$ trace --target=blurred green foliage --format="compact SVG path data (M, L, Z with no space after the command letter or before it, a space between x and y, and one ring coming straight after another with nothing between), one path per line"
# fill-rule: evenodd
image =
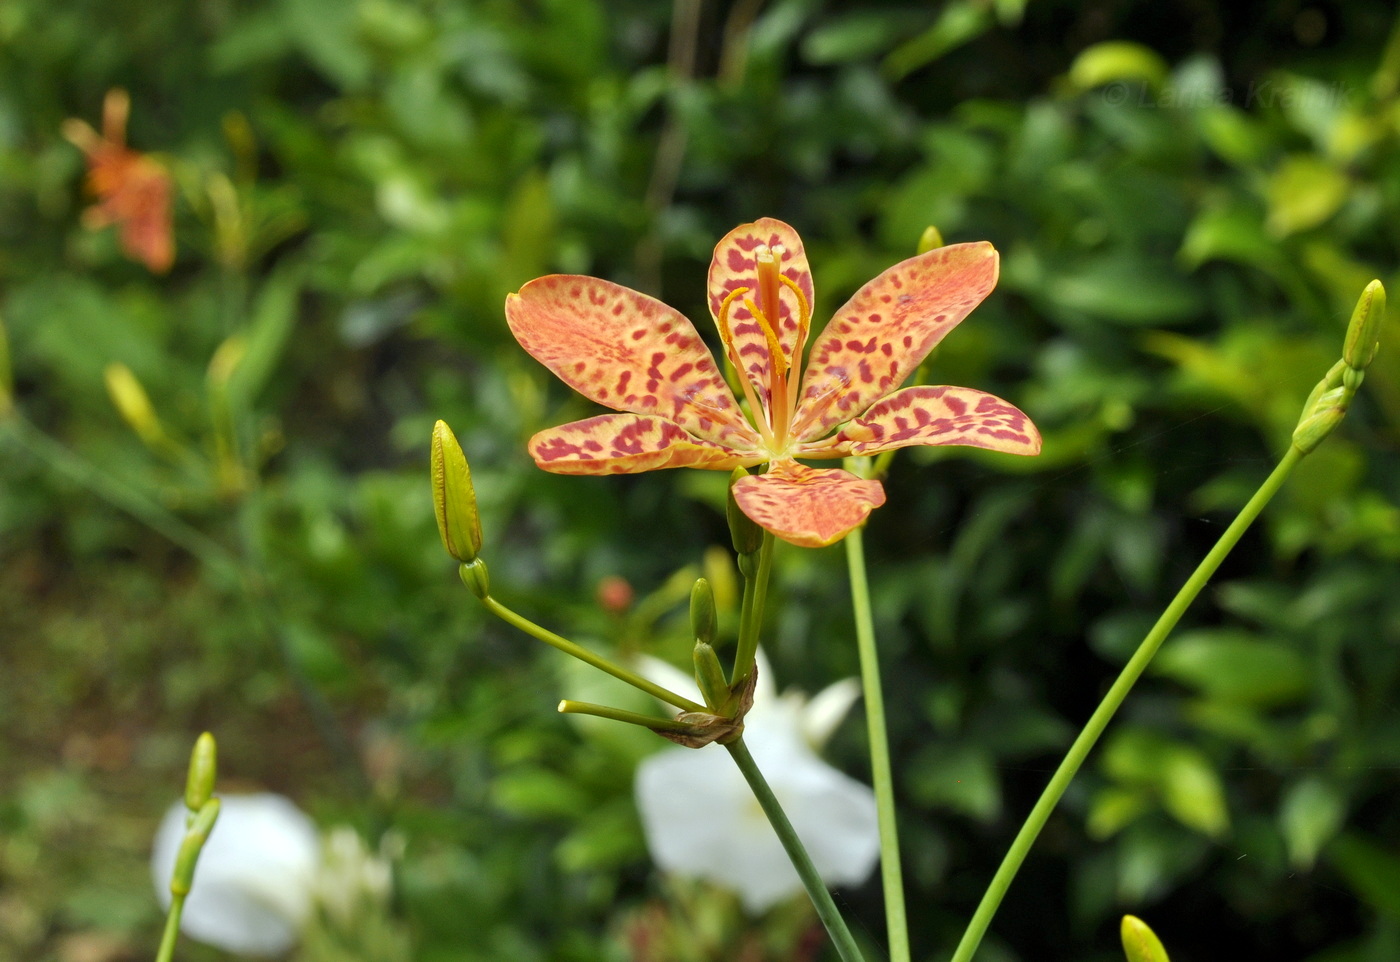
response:
M630 960L639 918L668 931L678 904L718 924L717 958L740 923L733 906L653 878L631 805L631 772L651 736L555 717L554 702L598 684L478 612L441 552L428 496L426 447L436 417L454 425L471 460L496 592L539 620L596 646L686 658L684 598L696 573L725 578L721 475L586 479L542 475L522 451L530 432L589 411L512 345L502 319L502 296L545 271L590 272L655 293L700 320L709 246L733 225L766 214L789 220L807 240L823 316L936 225L950 242L990 238L1004 254L1000 288L936 353L934 379L991 390L1020 404L1046 432L1045 455L1031 462L946 449L901 454L868 534L916 927L914 942L929 959L950 946L1049 769L1147 627L1286 444L1304 396L1337 356L1352 303L1372 276L1400 291L1400 43L1389 4L1245 4L891 3L310 0L185 5L11 0L0 8L0 299L18 412L0 431L0 957L73 961L148 957L160 926L145 880L146 847L199 729L217 733L227 780L289 792L322 820L404 835L399 904L421 960ZM1116 958L1116 919L1140 910L1180 956L1390 962L1400 951L1400 830L1393 801L1400 758L1400 458L1400 326L1392 318L1352 416L1303 466L1162 655L1053 820L995 923L985 959ZM175 270L157 279L80 223L82 155L59 135L66 117L95 121L112 86L131 91L130 144L169 163L177 182ZM813 690L856 669L840 550L782 553L766 645L781 680ZM168 443L145 444L123 424L103 385L109 364L126 365L149 396ZM864 778L859 724L838 735L832 757ZM625 577L639 598L623 613L598 604L596 586ZM865 928L879 930L877 890L844 895ZM801 942L789 909L765 928ZM722 638L736 619L720 598Z

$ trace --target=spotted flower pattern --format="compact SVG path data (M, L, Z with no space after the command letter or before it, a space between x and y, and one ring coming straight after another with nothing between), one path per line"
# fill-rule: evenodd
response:
M750 518L784 540L803 546L831 545L862 523L885 499L882 485L840 469L807 467L798 458L829 460L916 445L966 445L1024 455L1039 453L1041 438L1028 417L1011 404L984 392L949 385L900 388L939 341L984 299L997 282L998 254L988 242L941 247L896 264L862 287L833 317L812 347L803 371L815 291L801 239L792 227L772 218L738 226L718 243L710 266L708 300L726 359L733 367L748 410L741 406L690 320L660 301L607 280L575 275L551 275L531 281L505 301L508 324L520 345L576 391L615 412L545 430L532 437L528 449L540 467L553 473L599 475L682 467L728 470L766 465L766 471L741 478L734 486L735 501Z

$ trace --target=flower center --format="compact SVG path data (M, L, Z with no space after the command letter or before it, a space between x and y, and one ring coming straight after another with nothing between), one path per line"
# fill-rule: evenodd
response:
M799 286L781 273L781 260L786 251L781 245L770 246L759 244L754 251L757 282L756 300L748 295L755 292L748 288L739 288L731 292L722 303L719 314L719 326L727 355L740 377L741 387L755 415L756 425L773 454L782 456L789 445L789 432L797 396L798 380L794 368L799 367L810 318L806 298ZM767 348L766 383L751 379L750 374L734 346L729 314L733 303L740 298L762 333ZM792 352L784 350L781 333L782 287L790 289L796 296L798 303L798 329ZM767 388L767 405L760 404L757 399Z

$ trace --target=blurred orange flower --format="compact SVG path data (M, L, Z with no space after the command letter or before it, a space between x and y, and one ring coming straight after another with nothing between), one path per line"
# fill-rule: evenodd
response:
M126 147L125 134L130 105L129 95L123 90L113 89L104 97L103 130L100 135L86 122L76 119L65 121L63 135L85 153L88 165L86 189L97 201L83 213L84 226L94 230L117 225L123 251L155 273L167 272L175 259L171 207L171 177L165 166L150 155L136 152Z

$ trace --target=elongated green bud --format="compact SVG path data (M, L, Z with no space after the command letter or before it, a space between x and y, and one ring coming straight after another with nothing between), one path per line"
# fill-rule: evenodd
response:
M217 750L215 740L211 733L205 732L197 739L190 759L185 796L186 807L192 812L198 813L212 797L217 771Z
M489 574L486 564L480 558L476 558L459 566L459 577L478 599L485 599L489 594Z
M707 705L713 712L722 714L731 694L724 672L714 648L704 641L697 641L693 651L693 660L696 680Z
M1384 288L1379 280L1372 280L1363 291L1356 305L1348 327L1342 358L1351 369L1364 370L1374 358L1378 350L1381 327L1385 318L1386 296Z
M736 468L732 474L726 506L727 517L734 549L741 558L758 552L762 544L763 532L762 528L742 511L734 498L733 487L736 482L748 474L743 468Z
M917 253L922 254L944 246L943 237L937 227L930 225L922 233L917 246Z
M1121 936L1124 949L1128 962L1171 962L1163 945L1153 931L1140 919L1131 915L1124 915L1121 925Z
M1294 429L1294 447L1309 455L1337 426L1347 414L1347 406L1351 399L1351 393L1342 388L1334 388L1322 395Z
M165 443L166 433L144 388L131 370L124 364L113 362L104 369L104 380L109 396L121 417L145 444L151 447L159 447Z
M438 420L434 425L431 449L431 471L434 505L439 532L447 552L460 562L469 563L475 559L481 547L482 538L474 491L466 458L454 434L444 421Z
M13 378L8 340L3 318L0 318L0 418L12 411L13 405Z
M716 614L714 598L709 582L704 578L698 578L693 585L690 600L690 612L693 638L712 646L716 631Z
M170 885L171 895L181 899L189 893L192 886L194 871L201 851L219 815L220 803L219 798L210 798L199 810L187 831L178 853Z

